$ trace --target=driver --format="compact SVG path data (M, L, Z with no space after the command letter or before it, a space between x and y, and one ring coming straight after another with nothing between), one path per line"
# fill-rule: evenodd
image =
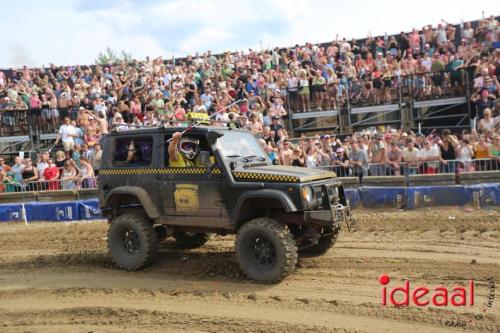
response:
M201 163L197 158L200 151L200 147L199 140L195 137L189 135L182 137L181 132L175 132L172 137L172 141L168 144L169 164L170 167L204 167L207 166ZM216 162L213 156L210 156L210 165Z
M175 132L172 137L172 141L168 144L169 164L170 167L195 167L195 160L196 156L199 152L199 140L195 138L190 136L186 136L182 137L180 132Z

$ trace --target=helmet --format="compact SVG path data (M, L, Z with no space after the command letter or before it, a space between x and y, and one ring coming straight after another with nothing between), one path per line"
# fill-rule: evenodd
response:
M195 138L187 136L186 137L182 137L179 142L178 147L179 152L186 158L190 160L192 160L195 158L199 151L199 140Z

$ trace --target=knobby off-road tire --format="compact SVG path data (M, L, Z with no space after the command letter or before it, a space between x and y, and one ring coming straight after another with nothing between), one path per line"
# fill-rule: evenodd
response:
M334 246L338 238L340 231L337 227L333 232L331 228L326 228L322 230L326 235L322 235L318 241L318 243L310 247L304 249L299 252L310 255L320 255L326 253L330 248Z
M118 217L112 221L108 231L108 250L112 259L117 266L125 270L131 271L139 269L150 263L156 252L158 245L158 239L157 234L153 228L152 222L146 217L142 215L132 214L125 214Z
M209 235L206 233L198 233L178 232L174 232L175 246L180 249L194 249L203 246L209 239Z
M237 258L241 268L248 277L257 282L269 284L279 282L287 275L293 271L297 263L298 257L298 251L292 235L286 226L270 218L263 217L252 220L242 226L238 232L235 245Z

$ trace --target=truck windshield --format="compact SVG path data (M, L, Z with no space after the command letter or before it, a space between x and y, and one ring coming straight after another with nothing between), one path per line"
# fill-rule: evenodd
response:
M262 147L252 134L248 132L236 131L225 131L223 136L217 139L217 145L225 158L234 159L242 158L246 163L251 161L269 164L270 162L266 153Z

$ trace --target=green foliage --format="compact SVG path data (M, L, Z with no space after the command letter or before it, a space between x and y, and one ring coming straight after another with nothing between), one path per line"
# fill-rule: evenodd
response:
M96 64L100 65L104 65L115 64L121 62L125 62L129 63L132 62L132 55L122 50L120 54L118 54L112 49L108 46L106 48L104 52L99 52L99 53L95 61Z

